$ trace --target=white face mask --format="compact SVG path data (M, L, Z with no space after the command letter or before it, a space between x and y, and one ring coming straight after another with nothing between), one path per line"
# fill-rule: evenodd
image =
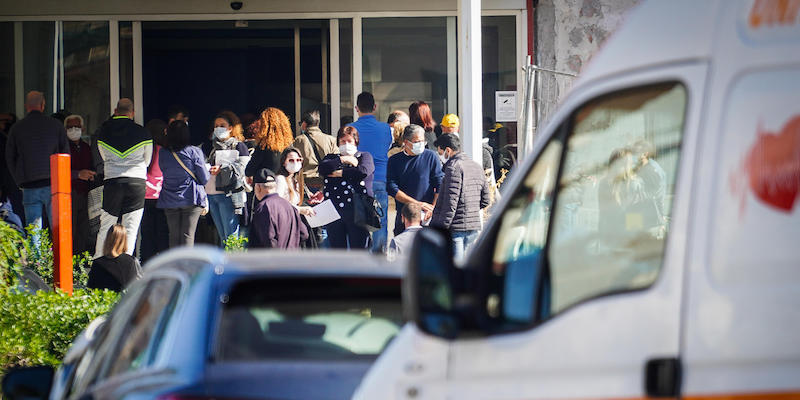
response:
M297 173L302 167L302 162L287 162L285 166L286 170L290 173Z
M443 153L438 155L442 163L444 164L451 158L446 156L446 153Z
M217 127L215 128L214 129L214 135L217 139L221 141L227 139L230 135L230 129L222 127Z
M357 152L357 148L354 144L350 143L346 143L344 144L339 146L340 153L343 155L347 155L348 156L353 155Z
M417 142L412 144L412 152L415 156L416 155L422 154L425 148L426 144L424 141L422 142Z
M67 129L67 134L68 138L72 141L76 141L80 139L82 134L82 129L77 127L75 127Z

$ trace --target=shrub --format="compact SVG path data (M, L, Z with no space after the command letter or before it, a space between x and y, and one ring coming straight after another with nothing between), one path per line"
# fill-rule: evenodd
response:
M0 371L16 366L49 365L57 366L60 362L75 337L95 318L108 312L120 296L115 292L94 290L77 290L70 296L60 291L29 294L10 288L2 288L0 292Z
M16 285L17 277L25 263L25 257L28 252L28 242L23 238L22 234L3 221L0 221L0 288L10 286Z
M235 234L230 234L226 239L224 244L226 252L246 251L246 245L248 241L248 238L243 236L239 236Z

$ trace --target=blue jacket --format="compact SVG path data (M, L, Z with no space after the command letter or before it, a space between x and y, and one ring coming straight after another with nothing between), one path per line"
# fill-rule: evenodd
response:
M441 162L436 152L426 149L420 155L410 156L403 152L394 154L388 162L387 175L387 191L390 196L396 196L399 189L416 200L431 203L443 180L443 174Z
M185 166L193 172L197 180L191 177L176 160L169 149L163 148L159 149L159 166L163 175L162 189L156 207L165 209L186 207L191 205L202 206L207 204L207 196L204 186L211 177L205 166L205 158L201 150L194 146L187 146L176 153Z
M369 152L372 156L375 168L374 177L374 181L381 182L386 182L387 178L387 167L388 157L387 153L391 146L393 140L390 126L386 123L378 121L373 115L365 115L349 125L354 127L358 130L359 136L358 151Z

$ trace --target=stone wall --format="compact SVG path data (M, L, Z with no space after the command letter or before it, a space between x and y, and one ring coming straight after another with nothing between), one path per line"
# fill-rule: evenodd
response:
M590 59L601 47L605 41L622 22L627 11L633 8L641 0L539 0L536 9L536 28L537 62L540 67L577 75ZM568 92L575 77L540 72L539 95L539 111L540 119L539 126L543 126L556 109L558 105Z

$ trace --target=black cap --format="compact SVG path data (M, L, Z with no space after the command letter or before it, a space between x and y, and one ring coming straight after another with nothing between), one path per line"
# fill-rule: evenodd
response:
M437 148L450 148L456 151L461 151L461 142L458 136L450 133L440 135L435 141L434 144Z
M266 183L275 182L275 176L274 172L266 168L262 168L256 172L253 178L254 183Z

